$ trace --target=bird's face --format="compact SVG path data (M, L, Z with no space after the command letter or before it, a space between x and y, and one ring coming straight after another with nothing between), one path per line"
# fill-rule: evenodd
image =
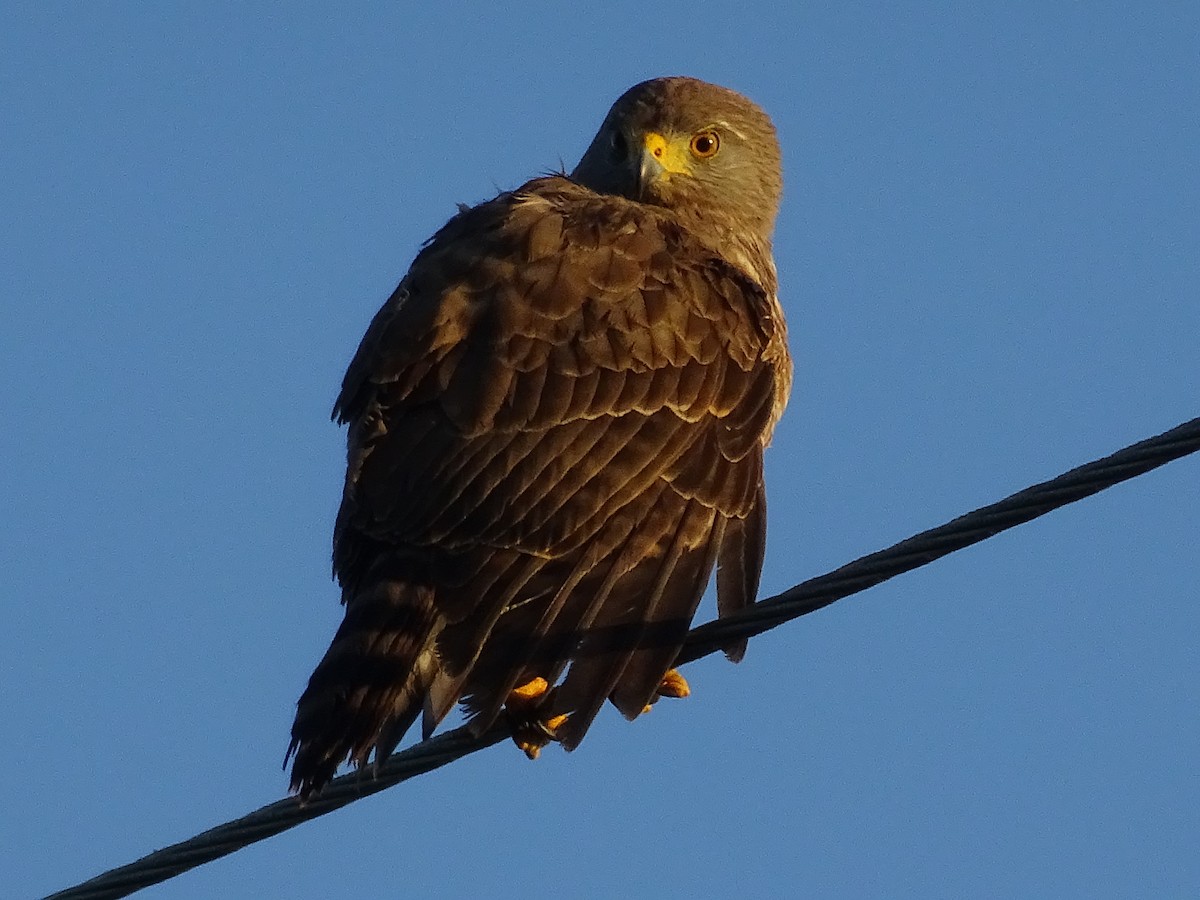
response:
M615 103L571 178L594 190L687 213L689 218L729 219L767 238L772 228L780 197L780 151L770 119L751 101L725 88L686 78L667 78L644 82L629 90Z

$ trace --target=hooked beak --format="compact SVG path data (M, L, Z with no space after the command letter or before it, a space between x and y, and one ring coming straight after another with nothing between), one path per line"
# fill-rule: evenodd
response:
M665 171L661 164L649 153L643 151L640 161L637 183L637 191L639 199L645 199L649 186L656 182L664 175Z
M640 155L638 171L638 197L644 200L652 186L657 183L667 181L672 174L687 174L690 170L687 161L666 137L656 132L647 132L644 136Z

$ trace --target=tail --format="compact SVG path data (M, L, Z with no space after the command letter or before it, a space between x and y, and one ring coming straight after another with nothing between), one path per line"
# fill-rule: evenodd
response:
M421 710L423 698L438 668L435 643L444 621L435 609L432 589L393 580L377 580L348 596L345 618L299 700L284 768L293 757L290 788L304 799L327 784L343 761L362 767L374 751L377 764L390 754Z

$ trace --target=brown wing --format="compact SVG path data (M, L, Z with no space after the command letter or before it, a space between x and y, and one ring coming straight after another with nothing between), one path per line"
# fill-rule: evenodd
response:
M411 689L428 694L427 731L465 694L479 729L491 724L512 687L538 673L556 679L573 658L558 700L576 710L562 735L565 746L576 745L608 696L629 717L641 711L676 655L713 568L719 562L719 607L723 614L754 599L763 546L762 447L778 412L779 345L770 295L746 275L698 245L663 213L551 177L460 214L435 236L372 324L348 372L334 413L351 426L346 487L335 535L335 568L353 608L356 596L377 592L380 574L429 590L439 622L428 631L436 638L438 670ZM393 710L391 721L406 727L413 710Z

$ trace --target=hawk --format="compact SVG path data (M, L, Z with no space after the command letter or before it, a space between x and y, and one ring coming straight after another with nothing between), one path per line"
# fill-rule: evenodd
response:
M509 714L518 744L532 757L551 739L573 750L607 698L630 720L661 696L686 696L687 683L671 669L715 566L719 616L741 609L756 598L765 542L763 452L787 400L792 373L770 242L781 193L781 157L772 122L759 107L732 90L676 76L639 83L617 99L574 172L540 177L456 215L428 241L370 325L346 373L333 416L350 427L344 495L335 525L333 562L345 607L344 619L299 701L289 751L292 789L305 797L329 782L340 764L384 760L422 712L425 736L461 701L477 734ZM745 641L725 648L735 662L744 654Z

